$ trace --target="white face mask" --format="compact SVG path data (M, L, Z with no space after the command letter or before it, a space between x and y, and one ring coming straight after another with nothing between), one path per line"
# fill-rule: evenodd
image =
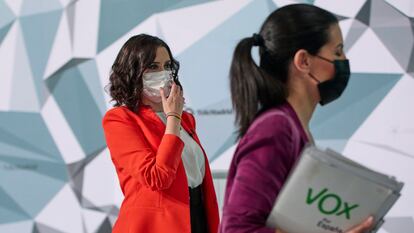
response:
M170 93L172 84L173 82L172 75L172 71L159 71L161 72L157 72L147 73L143 74L143 95L152 102L157 103L163 102L160 93L160 88L163 88L166 97L168 97Z

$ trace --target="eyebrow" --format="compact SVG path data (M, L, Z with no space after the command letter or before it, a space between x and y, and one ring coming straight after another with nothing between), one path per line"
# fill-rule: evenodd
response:
M160 64L160 62L157 62L155 61L150 64ZM164 64L169 63L171 63L171 60L167 60Z

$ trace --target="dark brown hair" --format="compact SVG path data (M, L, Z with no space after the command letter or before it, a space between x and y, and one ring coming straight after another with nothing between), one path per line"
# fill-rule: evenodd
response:
M109 78L110 82L108 86L109 88L109 92L115 107L121 106L125 106L134 111L137 109L141 101L141 97L143 86L142 76L145 69L156 59L156 52L159 47L163 47L167 50L171 60L171 65L174 81L180 86L177 75L179 68L179 62L173 58L170 48L164 41L157 37L144 34L140 34L132 37L123 45L114 62Z
M297 51L301 49L307 50L310 54L314 55L318 53L321 47L329 41L329 30L330 26L338 22L337 18L331 13L316 6L305 4L293 4L278 9L269 15L263 24L258 35L242 39L236 47L233 56L230 72L230 85L232 102L236 115L236 123L238 126L238 134L239 138L244 135L255 118L259 113L285 102L288 95L286 84L287 84L289 65ZM253 59L251 54L251 50L254 45L259 45L260 65L258 66Z

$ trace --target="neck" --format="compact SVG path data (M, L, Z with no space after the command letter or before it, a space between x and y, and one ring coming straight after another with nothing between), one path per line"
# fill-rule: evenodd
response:
M309 98L304 98L300 96L294 95L288 95L290 96L286 99L293 108L298 116L299 119L302 125L302 126L308 134L310 134L309 127L309 123L314 111L316 107L316 103L311 103L311 99L310 101Z
M144 99L142 103L145 105L150 106L153 111L156 112L163 112L163 108L162 103L155 103L148 100Z

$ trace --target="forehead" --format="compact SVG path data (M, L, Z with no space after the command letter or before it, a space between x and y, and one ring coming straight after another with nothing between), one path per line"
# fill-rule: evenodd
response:
M168 52L166 48L162 46L160 46L159 48L158 46L156 53L156 57L154 61L156 62L160 62L161 63L167 61L171 60L170 59Z
M343 43L343 39L341 30L338 24L332 24L328 30L329 39L327 45L330 46L334 46L334 47L338 45L339 44Z

